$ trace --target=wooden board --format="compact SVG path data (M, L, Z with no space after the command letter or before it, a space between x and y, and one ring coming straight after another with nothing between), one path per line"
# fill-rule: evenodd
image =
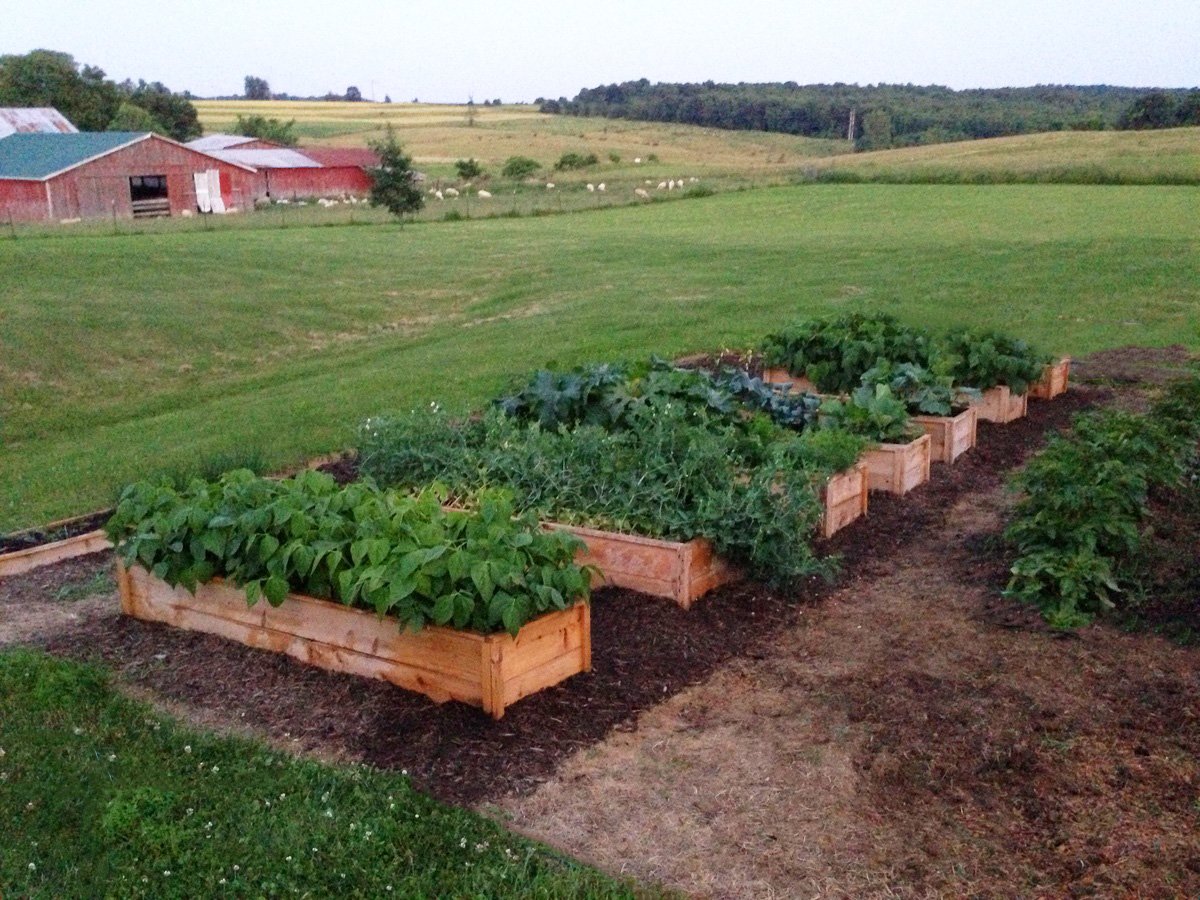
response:
M19 551L0 555L0 577L19 574L68 559L102 551L113 547L104 530L96 530L68 538Z
M587 549L576 556L576 563L596 566L601 571L593 580L593 587L609 585L626 588L672 600L685 609L710 590L736 577L736 570L714 554L710 541L700 538L685 542L675 542L556 523L545 523L547 527L567 531L584 541Z
M982 398L972 404L977 407L979 420L1003 424L1023 418L1027 413L1028 394L1014 395L1006 385L999 385L982 392Z
M1070 357L1063 358L1045 367L1041 379L1030 387L1029 397L1039 399L1052 399L1067 391L1070 365L1071 361Z
M869 473L867 465L862 461L847 470L830 477L822 492L823 511L819 528L822 538L828 538L868 512Z
M293 593L277 608L263 601L248 607L243 590L220 580L198 586L195 596L182 587L173 588L137 565L127 570L118 560L117 573L122 612L133 617L220 636L254 647L281 653L325 669L385 680L440 702L457 700L479 706L498 720L515 701L591 668L590 610L585 602L544 615L526 624L515 637L506 633L485 635L431 625L417 632L400 628L395 619L381 618L371 612Z
M864 452L862 459L868 469L869 489L902 495L929 481L931 466L931 439L929 434L923 434L914 440L905 444L885 443Z
M912 416L913 423L919 425L931 439L931 457L933 461L952 463L964 453L976 446L977 438L978 407L972 406L955 416Z
M794 392L817 393L816 385L806 377L793 375L784 368L765 368L761 379L767 384L791 384Z

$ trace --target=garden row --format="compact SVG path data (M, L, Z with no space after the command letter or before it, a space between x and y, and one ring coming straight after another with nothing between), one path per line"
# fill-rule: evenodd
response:
M366 480L338 488L330 477L312 472L279 482L236 471L217 480L134 485L126 490L107 529L118 549L123 610L132 615L224 635L325 666L383 678L433 697L476 703L496 717L520 697L591 667L588 589L609 583L670 598L685 608L713 586L742 573L783 587L832 568L813 543L864 514L869 488L903 494L928 478L934 457L948 464L974 444L976 416L997 387L1019 398L1046 373L1048 361L1018 341L990 333L958 333L937 338L882 315L807 321L767 339L763 349L771 368L787 370L780 385L732 365L685 368L655 359L633 366L600 364L561 373L542 371L485 410L460 418L433 407L366 421L358 434L358 466ZM811 380L811 391L794 389L799 378Z
M1196 491L1200 485L1198 458L1200 432L1200 376L1174 382L1145 414L1108 410L1077 416L1070 434L1056 437L1014 479L1024 493L1005 535L1017 553L1007 594L1038 606L1053 627L1072 628L1088 623L1094 616L1116 610L1131 612L1140 592L1139 551L1144 540L1152 491Z

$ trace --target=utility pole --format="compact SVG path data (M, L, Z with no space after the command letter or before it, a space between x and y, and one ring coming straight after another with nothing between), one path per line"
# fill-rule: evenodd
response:
M855 109L851 108L849 116L849 121L847 135L847 140L852 142L854 139L855 131L856 113Z

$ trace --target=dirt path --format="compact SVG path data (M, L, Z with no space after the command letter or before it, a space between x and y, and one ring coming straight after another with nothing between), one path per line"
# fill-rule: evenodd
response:
M636 728L579 752L532 795L508 797L499 806L510 825L606 869L712 897L922 896L1196 896L1200 889L1200 654L1153 637L1124 635L1102 625L1065 640L1045 632L1034 618L994 597L1004 564L986 552L1008 498L1002 487L960 501L934 535L911 546L902 564L843 586L799 625L777 634L771 653L740 660L639 718Z

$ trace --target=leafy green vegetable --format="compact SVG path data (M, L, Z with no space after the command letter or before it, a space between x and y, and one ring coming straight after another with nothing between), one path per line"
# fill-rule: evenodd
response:
M957 408L964 408L974 399L979 399L980 392L972 388L955 389L951 375L940 375L923 366L911 363L896 363L882 361L862 375L863 386L886 385L894 396L903 402L911 415L949 416Z
M906 442L912 439L913 433L906 404L892 394L887 384L863 384L852 393L848 399L831 399L824 402L820 411L822 427L836 429L860 436L870 441L883 443Z
M864 373L883 362L910 363L932 368L939 354L936 343L927 331L907 326L888 314L849 313L840 316L811 319L798 322L766 337L761 346L766 365L783 367L793 374L805 376L814 382L821 391L829 393L849 393L860 385Z
M511 489L517 508L561 521L673 540L709 537L717 551L768 579L783 581L824 569L805 537L811 533L820 514L819 489L829 475L856 459L864 441L847 435L835 442L784 430L763 417L752 417L737 424L666 402L651 415L629 417L624 428L612 429L586 424L548 428L520 422L498 410L460 422L436 410L423 410L404 416L369 420L359 433L361 471L383 484L408 488L436 480L446 483L454 495L466 495L487 485Z
M1037 605L1051 625L1067 628L1086 624L1093 616L1114 609L1129 586L1126 573L1139 547L1150 487L1180 484L1187 467L1195 462L1200 426L1197 403L1200 399L1200 379L1195 378L1172 385L1147 416L1110 410L1076 417L1073 435L1053 437L1047 447L1013 481L1026 494L1017 506L1005 536L1017 552L1006 594Z
M1007 385L1016 395L1025 393L1031 384L1040 378L1051 357L1037 350L1025 341L997 331L978 329L960 329L948 333L943 340L949 359L949 371L954 383L984 390L1000 385Z
M551 609L562 609L588 594L589 574L572 563L580 542L567 534L543 531L533 515L515 516L512 500L501 492L481 491L471 512L445 510L445 490L433 488L414 495L385 492L365 482L339 488L330 476L310 471L282 481L262 479L243 469L214 481L194 480L181 490L167 483L142 482L126 488L106 529L124 563L141 565L172 585L182 585L194 592L197 585L220 576L245 589L248 601L280 604L290 590L394 616L404 625L417 630L429 622L483 632L506 630L513 634L527 621Z

